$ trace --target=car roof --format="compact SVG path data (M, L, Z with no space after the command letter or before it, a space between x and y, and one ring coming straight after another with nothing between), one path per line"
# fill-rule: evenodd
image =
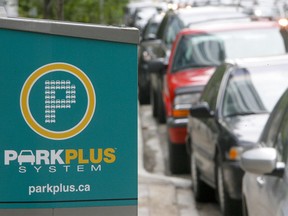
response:
M205 6L201 7L195 7L191 8L179 9L173 12L172 13L176 14L183 22L185 26L186 26L190 25L194 23L203 22L207 20L210 20L212 16L214 20L215 19L221 19L242 18L248 18L250 17L246 14L242 12L242 8L234 6Z
M160 23L162 20L164 16L164 13L158 13L156 14L155 14L150 18L148 22L156 23Z
M248 67L246 68L253 67L261 67L265 66L282 65L288 65L288 54L282 54L284 55L270 56L265 57L249 58L243 58L239 59L229 60L226 62L229 64L237 65L239 67Z
M241 22L237 22L237 25L236 23L231 21L232 22L214 23L207 23L189 28L184 28L186 29L181 30L179 34L185 34L185 35L198 33L199 32L207 33L212 32L229 31L233 30L256 29L264 29L275 28L279 28L279 24L278 23L273 21L269 21Z

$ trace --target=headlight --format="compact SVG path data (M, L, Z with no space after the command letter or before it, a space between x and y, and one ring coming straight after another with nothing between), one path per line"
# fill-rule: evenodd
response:
M180 118L187 117L189 113L189 110L192 106L194 104L199 100L200 94L201 93L193 93L189 94L185 94L177 95L176 96L174 100L173 115L173 117Z

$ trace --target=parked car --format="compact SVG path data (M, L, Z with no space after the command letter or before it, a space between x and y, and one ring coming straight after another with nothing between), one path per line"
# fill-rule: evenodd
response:
M140 104L149 104L150 102L150 76L148 63L151 59L150 54L149 56L149 51L151 43L151 40L155 40L157 31L158 31L159 26L164 16L164 13L160 13L151 17L145 27L142 34L142 38L139 46L138 57L138 88L139 88L138 92L139 100Z
M132 18L133 20L132 26L133 26L139 29L140 33L141 35L142 33L142 32L149 19L154 15L159 13L162 10L158 8L153 6L149 6L151 7L144 7L136 9Z
M238 215L242 211L239 207L242 195L242 178L244 173L240 166L239 160L241 153L247 149L254 147L260 135L270 113L276 103L287 87L288 65L288 56L283 56L265 57L253 59L239 60L232 63L226 63L218 67L205 87L198 103L190 109L189 122L187 128L189 136L188 148L191 159L191 174L192 178L194 195L197 201L201 201L210 196L208 185L216 190L221 210L224 216ZM250 48L246 46L245 51L250 52ZM273 34L268 34L271 39Z
M207 6L205 7L186 8L173 11L173 10L168 11L160 24L156 37L156 40L151 40L147 46L147 50L150 50L147 53L147 57L150 58L149 65L151 62L151 66L149 66L149 72L151 77L150 82L151 80L150 92L152 109L154 118L155 116L160 123L165 123L165 111L163 102L162 98L163 80L163 76L166 72L166 67L153 67L161 63L167 66L171 51L172 45L175 39L177 34L184 28L188 26L192 26L193 23L197 24L207 22L216 22L231 19L235 21L248 21L250 20L249 16L241 12L237 7L221 6Z
M258 142L258 148L244 152L241 157L241 166L246 172L243 179L243 215L246 216L288 216L288 183L287 181L288 177L287 168L288 150L287 146L288 140L288 88L275 107L269 118L260 138ZM285 62L285 66L287 71L287 63Z
M154 8L158 10L167 10L167 4L164 2L159 2L159 3L151 1L141 1L139 2L131 2L128 4L123 8L124 14L124 24L127 26L134 26L135 20L135 14L136 10L138 10L142 8Z
M171 54L166 75L164 75L164 87L162 92L167 122L169 150L169 159L170 169L172 173L186 173L190 171L190 162L186 150L186 135L189 109L193 103L197 102L203 89L217 66L224 62L225 59L263 56L284 54L286 51L277 23L271 22L246 22L235 25L234 21L229 23L206 24L188 29L183 29L177 36ZM274 49L270 49L266 44L275 44Z

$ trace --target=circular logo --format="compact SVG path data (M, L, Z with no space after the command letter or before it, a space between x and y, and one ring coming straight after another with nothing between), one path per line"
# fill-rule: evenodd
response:
M20 105L22 114L26 122L30 128L40 135L46 138L56 140L64 140L75 136L85 129L93 117L96 105L96 97L94 89L90 80L84 72L75 66L65 63L51 63L43 66L32 73L23 85L20 98Z

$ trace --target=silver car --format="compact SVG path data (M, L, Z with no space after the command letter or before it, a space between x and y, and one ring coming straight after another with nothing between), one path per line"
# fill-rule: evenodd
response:
M241 157L241 166L246 172L243 181L243 214L251 216L288 216L288 165L287 167L288 152L288 88L286 91L278 102L270 116L262 133L259 143L259 148L249 150L243 153Z

